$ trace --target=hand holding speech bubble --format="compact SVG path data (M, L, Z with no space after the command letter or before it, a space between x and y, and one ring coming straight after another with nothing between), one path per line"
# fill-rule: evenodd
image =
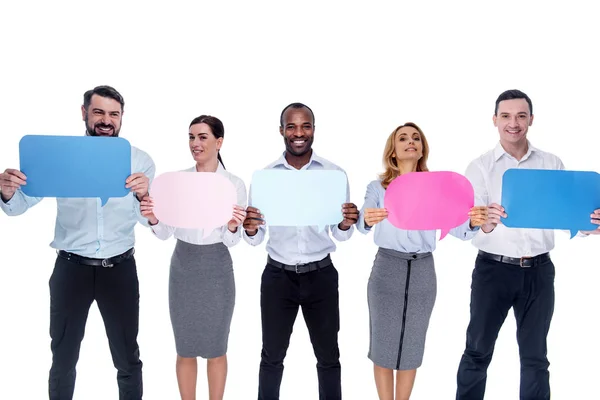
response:
M81 198L89 198L100 197L103 207L110 197L123 197L131 193L125 186L125 181L131 174L131 147L128 141L122 138L112 137L25 135L19 143L20 163L20 169L27 177L27 185L22 186L22 190L26 195L34 197Z
M387 188L384 198L384 205L388 212L388 219L395 227L406 230L434 230L441 229L440 241L448 234L449 230L462 224L470 218L468 214L474 203L474 190L468 179L462 175L454 172L444 171L437 172L414 172L401 175L394 179Z
M336 225L343 220L342 205L346 203L347 191L347 178L344 172L337 170L270 170L256 171L253 175L251 187L251 193L252 205L260 210L265 217L266 225L277 226L318 226L321 232L329 225Z
M501 220L506 227L521 228L546 229L561 229L570 230L572 239L581 230L594 230L598 227L590 222L590 214L600 207L600 174L595 172L581 171L526 169L509 169L504 173L502 181L502 204L508 217Z
M235 187L231 181L224 176L216 173L206 172L169 172L160 175L154 179L150 192L154 202L154 213L157 219L168 225L179 228L202 229L204 238L210 235L214 229L227 224L232 219L233 208L237 201L237 195Z

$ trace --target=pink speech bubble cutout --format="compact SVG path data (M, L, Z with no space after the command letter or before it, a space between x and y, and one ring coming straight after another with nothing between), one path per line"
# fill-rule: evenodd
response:
M215 228L225 225L232 219L233 207L237 201L236 189L229 179L219 174L207 172L168 172L156 177L152 183L151 194L154 200L154 215L162 222L173 227L193 229L202 229L204 238L210 235Z
M462 175L454 172L444 171L437 172L415 172L401 175L393 180L387 188L384 199L384 204L388 212L388 219L395 227L406 230L434 230L441 229L440 241L448 234L449 230L462 224L469 218L468 213L474 204L474 190L468 179Z

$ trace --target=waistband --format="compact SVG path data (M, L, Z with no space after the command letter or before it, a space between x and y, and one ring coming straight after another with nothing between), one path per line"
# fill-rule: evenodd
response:
M80 256L76 254L67 252L62 250L57 251L57 255L62 258L79 264L91 266L100 266L110 268L117 264L132 258L135 252L134 248L132 248L127 251L119 255L105 259L101 259L91 258Z
M427 258L432 256L432 252L418 253L406 253L390 249L379 247L378 254L381 254L397 258L404 260L411 260Z
M494 254L479 250L478 255L481 258L495 261L507 264L516 265L521 267L526 268L539 265L544 263L550 261L550 257L549 253L545 253L532 257L525 257L517 258Z
M267 260L267 264L289 271L295 272L299 274L315 271L316 270L325 268L333 264L329 254L321 260L302 264L290 265L281 263L272 259L269 255Z

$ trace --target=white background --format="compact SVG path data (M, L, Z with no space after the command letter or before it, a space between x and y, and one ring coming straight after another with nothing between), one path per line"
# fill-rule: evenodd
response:
M102 83L114 86L123 94L126 104L121 136L153 156L158 173L187 168L193 163L187 147L188 122L202 113L219 116L227 131L222 154L226 167L249 183L252 172L277 158L284 147L277 128L281 108L297 100L310 105L316 114L315 151L346 169L350 179L352 199L360 208L367 184L382 170L380 161L385 139L396 126L411 120L421 125L431 144L430 169L463 172L470 161L496 144L499 135L492 124L494 101L504 89L519 88L532 97L536 119L529 136L535 146L560 155L568 169L599 171L597 117L600 108L597 45L600 29L594 14L585 2L472 1L395 3L361 2L197 2L186 6L170 3L28 1L1 4L0 168L18 167L18 143L23 134L84 134L79 108L84 91ZM47 399L47 376L50 365L48 282L56 255L48 245L53 236L56 201L48 199L18 218L0 215L1 399ZM556 307L548 343L553 399L596 399L597 359L600 355L596 318L600 237L569 240L567 234L558 233L556 250L551 253L556 266ZM469 313L470 278L477 249L450 236L439 244L435 254L439 289L428 336L424 362L417 375L413 399L454 399L456 370L464 345ZM141 292L139 345L144 366L145 399L176 399L175 352L167 300L168 267L174 241L161 242L141 226L137 228L136 254ZM376 248L371 238L355 232L351 240L340 244L332 257L340 275L342 385L345 399L376 399L371 362L367 359L368 325L366 286ZM264 245L254 249L242 242L232 250L236 275L237 299L229 343L229 373L226 399L256 399L261 342L259 284L266 257ZM117 385L102 322L95 303L90 313L78 367L75 399L117 399ZM283 399L318 399L315 361L303 319L299 318L290 344L281 392ZM514 319L511 312L501 332L489 372L486 399L518 399L519 368ZM198 398L207 398L204 362L200 360Z

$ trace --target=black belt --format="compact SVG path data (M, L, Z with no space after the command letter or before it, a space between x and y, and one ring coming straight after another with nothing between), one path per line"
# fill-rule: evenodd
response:
M314 271L320 269L325 268L333 264L329 254L324 259L317 261L301 264L292 265L284 264L274 260L269 256L267 262L268 264L288 271L292 271L298 273L296 274L301 274Z
M67 252L60 250L57 252L58 256L69 261L84 265L93 266L99 266L106 267L110 268L117 264L129 259L134 256L134 248L131 248L126 252L116 256L109 258L105 259L101 259L91 258L80 256L76 254Z
M544 263L550 260L550 256L549 253L545 253L538 255L534 257L526 257L516 258L493 254L485 252L480 250L478 253L478 256L485 259L496 261L508 264L517 265L524 268L529 267L536 266Z

